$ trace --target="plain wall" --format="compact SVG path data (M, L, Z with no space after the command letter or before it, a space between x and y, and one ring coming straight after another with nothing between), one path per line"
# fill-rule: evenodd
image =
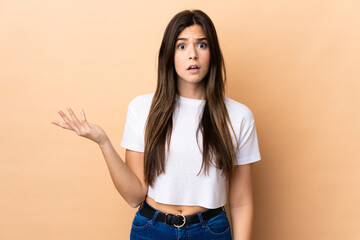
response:
M0 129L0 239L53 239L128 239L133 215L136 210L128 206L115 189L99 147L94 143L71 132L51 124L50 120L62 120L56 111L71 106L79 116L80 107L85 110L89 122L98 124L106 131L120 155L124 157L124 150L120 146L126 117L127 105L135 96L153 92L156 85L157 54L165 27L174 14L185 9L202 9L211 17L217 29L227 68L227 96L248 106L254 114L258 134L262 160L254 165L254 191L255 203L254 240L355 240L360 239L360 177L359 173L360 99L359 95L360 29L359 1L309 1L186 1L88 1L82 0L50 1L2 0L0 4L0 97L1 108Z

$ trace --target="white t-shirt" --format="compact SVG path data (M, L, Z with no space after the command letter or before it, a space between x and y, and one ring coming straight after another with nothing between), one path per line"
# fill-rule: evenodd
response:
M165 204L195 206L200 206L211 209L223 206L226 202L226 177L221 175L222 171L211 165L207 174L202 170L198 176L202 163L202 156L199 146L202 148L202 135L200 130L198 137L199 145L197 144L196 132L205 102L205 100L197 99L192 99L179 96L173 117L173 129L168 153L166 150L165 159L166 163L165 168L165 172L155 178L153 186L148 186L148 195L157 202ZM256 130L253 115L250 109L244 105L231 99L226 97L225 102L232 125L239 143L239 147L236 153L236 158L235 165L241 165L259 161L261 158L259 150ZM121 144L123 148L139 152L144 152L144 140L145 126L154 93L135 97L129 104L125 128ZM236 142L233 135L234 146L236 146Z

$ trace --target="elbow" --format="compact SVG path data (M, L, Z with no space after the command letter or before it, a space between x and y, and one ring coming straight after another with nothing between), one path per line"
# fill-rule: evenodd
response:
M128 203L132 208L136 208L143 202L138 202L132 201L134 202L128 202Z
M146 195L144 196L142 196L138 198L127 201L129 205L133 208L137 208L141 203L145 201Z
M121 189L117 188L118 191L123 198L132 208L136 208L144 201L145 201L147 194L147 189L145 193L145 191L131 191L134 189L125 189L128 191L124 191L124 189Z
M136 208L141 204L130 203L129 204L132 208Z
M253 201L251 200L247 200L249 201L229 201L229 207L230 209L241 208L253 208Z
M239 196L231 195L230 193L229 200L229 208L249 207L251 207L253 206L253 200L251 196Z

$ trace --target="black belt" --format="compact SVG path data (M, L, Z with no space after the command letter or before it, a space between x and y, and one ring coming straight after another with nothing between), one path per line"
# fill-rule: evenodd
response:
M162 212L159 212L156 218L157 221L180 228L187 224L201 223L198 214L188 215L186 216L179 214L180 215L166 214ZM141 215L150 219L152 219L156 211L155 209L148 205L146 201L144 201L141 206L139 211L140 215ZM210 209L206 211L201 214L204 221L208 220L214 217L220 213L224 211L222 207L221 207L214 209Z

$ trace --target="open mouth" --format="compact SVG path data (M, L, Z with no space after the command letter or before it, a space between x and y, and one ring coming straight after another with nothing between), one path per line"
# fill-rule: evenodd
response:
M198 69L200 68L196 65L192 65L190 66L189 66L187 70Z

